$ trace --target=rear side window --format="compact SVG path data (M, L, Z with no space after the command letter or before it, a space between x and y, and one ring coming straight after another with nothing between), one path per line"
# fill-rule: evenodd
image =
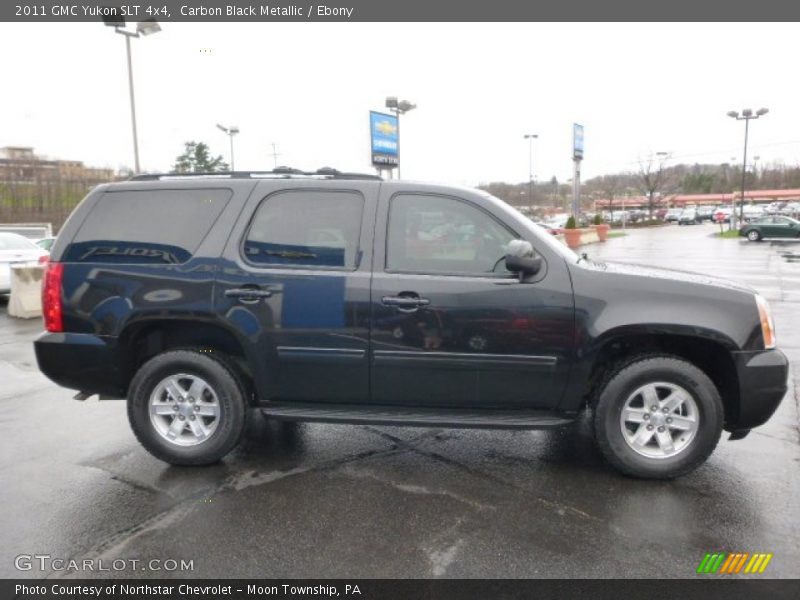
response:
M156 264L177 264L185 262L191 258L232 196L231 189L185 189L181 190L159 190L107 192L98 201L81 226L65 254L64 260L72 262L98 262Z
M356 269L364 199L359 193L349 191L304 190L276 193L266 198L258 207L244 241L243 250L246 259L253 264L264 265Z

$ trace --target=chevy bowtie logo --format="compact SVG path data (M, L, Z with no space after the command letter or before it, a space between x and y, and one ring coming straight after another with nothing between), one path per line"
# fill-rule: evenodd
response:
M385 135L391 135L396 133L397 127L388 121L378 121L375 126L376 130Z
M736 553L722 553L706 553L699 565L696 572L699 574L717 574L721 575L734 574L762 574L773 557L773 553L748 553L744 552Z

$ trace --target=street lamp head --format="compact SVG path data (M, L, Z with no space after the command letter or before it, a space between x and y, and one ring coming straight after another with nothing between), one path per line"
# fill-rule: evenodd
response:
M151 18L140 22L137 25L137 32L144 36L148 36L157 33L161 31L161 28L155 18Z
M743 109L742 112L742 116L747 118L752 116L753 112L752 109L748 109L750 108L746 109Z
M770 111L768 110L770 109L763 107L759 109L758 110L756 113L757 116L761 116L766 114Z
M231 136L239 133L240 130L239 130L238 126L230 126L229 131L229 133Z
M227 134L228 132L228 128L220 124L216 124L216 127L220 130Z
M404 113L416 108L416 105L408 101L404 100L399 102L397 108L400 112Z
M398 106L398 101L397 97L387 97L385 102L385 106L388 108L397 108Z
M538 138L538 134L525 134L524 137L524 139L536 139Z
M732 118L737 118L739 117L739 113L735 111L730 111L726 113L727 115L728 116Z

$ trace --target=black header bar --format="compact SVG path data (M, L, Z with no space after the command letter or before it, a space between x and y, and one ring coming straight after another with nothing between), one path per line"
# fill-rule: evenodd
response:
M653 21L713 22L800 21L800 3L783 0L762 0L757 3L736 3L724 0L573 0L567 3L539 0L329 0L323 3L301 0L297 2L242 0L135 0L125 3L115 0L99 0L95 2L63 0L3 0L0 4L0 22L88 22L105 19L110 24L121 18L131 22L152 19L162 22L386 22L543 22L566 21L570 22ZM684 43L677 37L670 43Z

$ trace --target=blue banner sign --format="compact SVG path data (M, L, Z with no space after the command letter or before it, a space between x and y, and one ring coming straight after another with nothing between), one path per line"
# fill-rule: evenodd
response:
M399 162L399 133L398 116L370 111L370 129L372 164L377 167L390 168L398 166Z

